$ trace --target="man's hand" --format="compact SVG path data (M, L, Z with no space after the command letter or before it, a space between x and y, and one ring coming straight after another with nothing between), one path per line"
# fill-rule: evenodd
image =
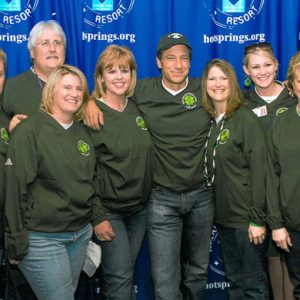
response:
M265 238L266 232L266 228L263 226L254 226L250 224L248 228L249 239L251 243L254 243L255 245L262 244Z
M94 227L94 232L97 238L101 241L110 241L114 238L115 234L111 225L109 221L106 220L99 224Z
M92 98L90 98L87 104L85 111L84 121L83 121L85 125L95 130L99 130L100 129L100 125L104 125L104 117L102 112L98 107L96 104L94 99Z
M10 133L12 132L15 127L16 126L23 120L27 118L28 116L24 114L16 114L11 120L9 124L9 128L8 129Z

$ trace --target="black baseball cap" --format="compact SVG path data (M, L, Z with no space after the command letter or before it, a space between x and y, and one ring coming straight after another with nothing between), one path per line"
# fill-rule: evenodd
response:
M177 45L181 44L187 46L190 50L191 48L187 39L183 34L173 32L175 33L170 33L163 36L160 40L158 44L157 50L157 54L162 51L166 50L176 45Z

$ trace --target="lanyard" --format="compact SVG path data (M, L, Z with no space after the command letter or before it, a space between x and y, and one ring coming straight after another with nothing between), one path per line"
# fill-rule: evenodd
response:
M212 160L212 165L213 173L211 177L209 176L208 165L208 146L209 138L210 138L213 127L214 120L211 120L210 123L210 128L206 141L204 148L204 166L205 176L208 188L209 187L211 187L214 181L215 177L215 169L216 151L217 147L219 144L221 133L223 129L225 121L224 116L221 122L219 133L216 141L213 147Z

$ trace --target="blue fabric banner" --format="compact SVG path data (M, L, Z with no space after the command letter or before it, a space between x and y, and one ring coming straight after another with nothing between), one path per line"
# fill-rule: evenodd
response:
M193 48L191 76L200 76L206 63L212 58L219 57L230 61L235 68L242 88L245 77L242 70L243 51L246 44L269 41L272 45L279 62L278 79L284 81L289 60L300 47L300 0L283 1L279 0L163 0L22 0L0 0L0 46L8 54L8 78L28 69L30 65L30 59L27 47L27 40L30 30L38 21L53 19L58 21L62 25L67 37L67 51L66 62L80 68L87 76L90 90L93 89L93 75L96 61L103 48L112 43L126 45L132 49L137 61L139 78L159 75L155 58L157 44L161 36L169 32L180 32L186 34ZM225 282L217 232L214 228L211 240L211 258L207 288L208 299L227 299L227 288L229 283ZM146 246L144 246L136 268L136 283L137 299L144 300L153 299L153 295Z

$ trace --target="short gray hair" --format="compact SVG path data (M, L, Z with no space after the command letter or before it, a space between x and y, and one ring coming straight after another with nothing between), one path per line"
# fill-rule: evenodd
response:
M30 32L27 45L28 50L31 50L35 45L37 40L40 36L46 29L50 29L56 34L60 36L61 36L62 40L63 40L64 48L66 48L66 38L65 33L61 26L60 27L59 23L53 20L48 20L50 21L41 21L36 24L32 29Z

